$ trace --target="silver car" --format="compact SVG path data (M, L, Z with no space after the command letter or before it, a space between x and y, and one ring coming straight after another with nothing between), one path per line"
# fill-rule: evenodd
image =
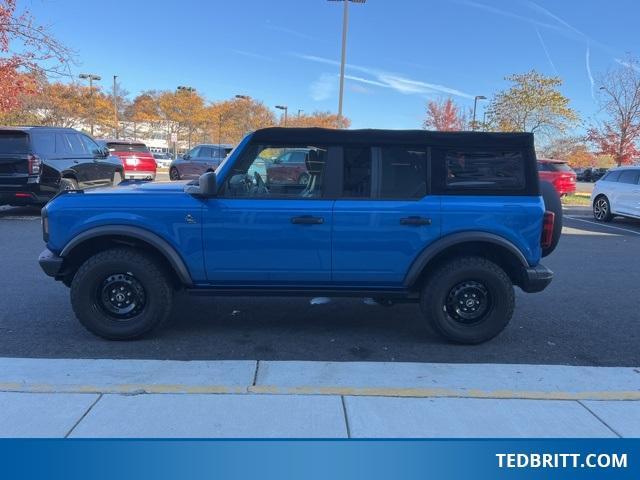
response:
M169 173L171 180L192 179L197 178L204 173L208 171L214 171L219 165L233 149L232 145L201 144L193 148L187 153L171 162Z

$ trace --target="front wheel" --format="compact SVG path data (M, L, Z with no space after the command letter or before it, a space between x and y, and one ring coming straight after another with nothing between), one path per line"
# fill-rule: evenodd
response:
M170 180L175 181L180 180L180 175L178 170L176 169L178 168L173 167L172 169L171 167L169 174Z
M128 340L137 338L149 332L167 320L171 310L173 290L166 269L153 257L131 248L114 248L98 253L84 262L75 275L71 284L71 301L73 309L80 323L88 330L98 336L111 340Z
M115 171L113 177L112 186L118 186L123 180L123 176L121 172Z
M512 282L504 271L496 264L484 258L478 257L463 257L444 264L431 273L424 285L421 297L421 309L436 332L452 342L464 344L476 344L484 342L498 335L508 324L513 314L515 303L515 297Z
M613 216L611 213L611 209L610 204L606 196L602 195L596 198L593 204L593 212L594 218L598 221L604 222L608 222L612 220Z

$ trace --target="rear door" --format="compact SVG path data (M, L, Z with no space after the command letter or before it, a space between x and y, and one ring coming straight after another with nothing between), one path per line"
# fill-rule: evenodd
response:
M616 199L616 208L613 209L618 213L629 215L640 216L640 211L639 207L640 201L640 170L632 169L621 170L616 187L617 192Z
M27 133L19 130L0 130L0 187L4 190L9 190L16 189L27 184L29 173L29 167L28 160L30 151L29 142L29 137Z
M440 236L440 197L429 195L429 152L427 147L406 145L389 147L344 147L343 152L341 198L335 201L332 241L332 280L336 285L344 284L365 286L395 286L400 287L413 261L420 252Z

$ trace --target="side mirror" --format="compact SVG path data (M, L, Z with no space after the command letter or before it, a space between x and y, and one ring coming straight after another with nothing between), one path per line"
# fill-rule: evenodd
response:
M182 159L185 160L189 160L191 158L190 154L186 153L187 154L182 155Z
M194 185L190 184L185 187L185 192L190 195L203 198L211 198L216 196L217 192L217 181L215 172L207 172L199 177L198 184Z
M95 150L94 149L94 154L99 157L106 158L110 156L110 152L108 148L106 147L101 147Z

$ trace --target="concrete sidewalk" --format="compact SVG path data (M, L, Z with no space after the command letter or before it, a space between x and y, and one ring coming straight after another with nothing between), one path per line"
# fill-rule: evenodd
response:
M326 438L407 437L640 437L640 369L628 368L477 364L448 364L218 361L191 361L11 359L0 359L0 436L5 437L321 437Z

